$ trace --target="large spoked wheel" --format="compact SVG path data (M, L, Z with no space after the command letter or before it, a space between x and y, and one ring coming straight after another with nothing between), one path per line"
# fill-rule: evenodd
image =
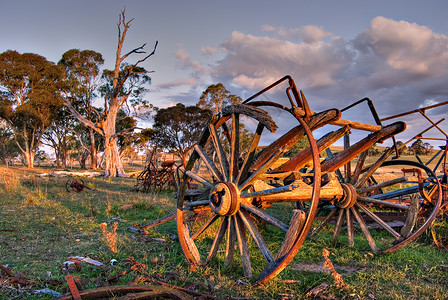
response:
M178 195L177 210L177 228L181 246L186 257L191 265L217 265L232 266L233 277L256 278L255 283L263 283L273 278L285 268L293 258L303 243L311 227L317 207L320 185L320 165L316 143L308 126L300 118L298 126L278 140L262 150L258 147L264 128L274 132L277 126L265 111L248 105L235 105L223 110L222 117L212 119L204 130L186 166ZM302 137L307 137L311 147L309 169L313 171L303 175L307 178L306 184L302 179L286 186L269 173L281 160L283 155ZM299 209L294 210L295 202L290 196L299 186L298 181L307 192L305 200L309 202L310 206L306 213ZM242 122L253 125L253 132L247 132L249 126L242 129Z
M322 230L329 230L333 240L347 241L349 245L360 244L368 244L372 251L382 253L393 252L399 250L418 238L431 224L437 215L442 201L441 185L434 172L424 165L417 162L402 160L392 160L383 162L377 166L373 165L369 168L365 168L356 176L351 178L348 182L342 183L345 197L341 200L330 203L326 206L321 208L319 215L325 216L321 222L312 232L313 237Z

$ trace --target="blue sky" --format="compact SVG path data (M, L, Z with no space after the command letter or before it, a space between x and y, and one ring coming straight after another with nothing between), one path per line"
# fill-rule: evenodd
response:
M342 108L363 97L373 99L381 118L420 107L448 100L448 1L381 1L302 1L218 1L119 1L113 0L47 1L0 0L0 53L9 49L39 54L56 63L65 51L73 48L94 50L103 54L106 69L113 67L117 41L117 25L119 12L125 7L127 19L134 18L124 46L127 51L147 43L146 50L151 51L155 41L159 41L157 53L142 66L153 71L151 88L146 98L156 106L165 107L180 102L193 106L208 85L221 82L234 94L246 98L286 74L292 75L298 87L304 91L312 109L318 111L330 108ZM406 119L408 129L401 139L406 139L430 124L423 118L416 115ZM367 121L365 111L354 110L343 115L347 119ZM429 111L429 115L435 122L445 115L448 107Z

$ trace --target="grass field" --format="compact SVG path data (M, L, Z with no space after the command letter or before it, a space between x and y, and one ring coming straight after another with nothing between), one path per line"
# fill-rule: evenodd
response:
M132 178L121 178L105 179L101 177L83 179L88 188L79 193L67 192L65 186L68 177L40 177L36 174L48 172L48 168L30 170L19 167L0 167L0 264L7 267L16 278L25 278L18 285L11 281L4 271L0 271L0 299L52 299L49 295L33 295L33 291L47 288L60 293L67 293L66 272L62 267L71 255L87 257L105 263L105 267L98 267L82 262L79 269L69 270L72 275L82 278L83 290L109 284L144 283L149 277L154 285L156 280L223 298L248 299L297 299L306 298L311 289L325 283L329 286L318 295L323 299L448 299L448 251L435 246L429 233L424 234L413 244L393 254L371 256L368 248L363 246L349 247L342 243L330 243L327 238L307 240L291 264L274 280L263 286L246 285L247 280L235 278L235 270L222 268L217 263L209 267L190 270L179 245L175 223L171 221L148 231L147 235L134 234L127 229L136 222L149 222L174 211L175 203L172 190L152 194L136 193L133 188L136 181ZM322 272L324 248L328 250L330 259L346 285L342 288L329 272ZM147 269L131 268L129 257L147 266ZM444 234L448 231L446 222L437 223L437 234ZM112 258L118 261L112 267L109 262ZM446 241L446 236L440 236Z

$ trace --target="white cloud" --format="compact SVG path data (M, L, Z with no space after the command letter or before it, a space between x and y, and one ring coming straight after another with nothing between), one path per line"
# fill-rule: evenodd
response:
M342 108L366 96L372 99L381 117L385 117L427 105L448 100L448 36L431 32L428 27L404 21L397 21L381 17L374 18L368 27L352 40L345 40L316 26L306 26L290 29L278 28L268 25L261 27L267 34L259 36L237 31L218 45L221 59L214 62L208 69L191 60L187 52L181 49L176 52L177 57L185 68L190 68L194 71L191 76L200 82L209 74L212 78L211 83L221 82L227 87L233 87L232 93L245 97L255 93L289 73L294 79L298 88L304 91L312 109L318 111L335 107ZM344 118L362 122L371 117L367 107L362 104L358 113L354 113L350 110L344 113ZM210 52L205 47L203 53ZM206 86L198 84L197 88ZM185 94L182 99L188 99ZM198 95L201 91L195 90ZM424 101L429 99L434 102Z
M301 29L301 35L304 42L309 43L313 43L318 41L326 37L331 36L333 35L329 32L324 31L321 27L318 27L309 25L307 26L303 26Z
M266 32L271 32L275 31L275 27L274 27L270 25L263 25L262 24L261 29Z
M326 37L332 36L332 33L324 31L323 28L311 25L307 25L299 28L290 29L280 28L277 32L278 35L284 38L295 40L301 39L305 43L312 44L320 41Z
M260 37L235 31L232 33L232 37L222 42L221 47L228 55L217 64L214 75L218 78L223 77L231 77L235 83L247 88L263 88L266 82L272 82L273 78L280 78L287 74L291 74L302 87L312 87L325 86L334 84L334 77L350 63L348 54L343 41L339 38L334 38L329 42L320 41L312 44L304 43L296 43L286 40L264 36Z
M166 83L159 84L154 87L158 88L163 89L168 89L184 85L194 85L198 84L198 80L192 77L190 77L183 80L178 80Z
M202 54L212 56L216 53L217 49L209 46L205 47L202 47L201 50Z
M448 37L444 35L433 33L430 28L413 23L402 21L397 21L381 17L377 17L371 21L370 27L361 34L359 38L360 42L365 44L373 53L382 59L393 70L398 71L402 71L409 76L439 76L447 73L448 53Z
M177 59L180 61L183 68L193 68L194 72L198 73L199 74L204 74L208 72L209 71L207 67L202 66L198 61L194 61L190 59L189 54L183 49L179 49L174 52L174 53Z

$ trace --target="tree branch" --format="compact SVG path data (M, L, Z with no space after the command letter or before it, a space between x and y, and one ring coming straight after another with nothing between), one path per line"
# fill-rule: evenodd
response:
M132 50L127 53L121 57L121 61L125 60L127 57L133 53L137 53L138 54L142 53L146 53L145 51L141 51L146 45L146 43L143 44L143 45Z
M105 134L104 129L97 126L97 125L80 114L72 105L69 100L64 97L62 97L64 106L66 106L69 110L72 115L78 120L86 126L89 127L93 129L101 135L104 136Z
M135 132L132 132L136 129L143 129L139 127L133 127L131 128L123 129L123 130L117 133L116 133L110 137L110 141L111 140L119 136L130 135L131 135Z
M66 127L62 127L65 129L73 133L77 138L81 145L83 149L87 151L90 154L91 153L89 147L87 147L87 146L83 141L81 137L74 129Z

